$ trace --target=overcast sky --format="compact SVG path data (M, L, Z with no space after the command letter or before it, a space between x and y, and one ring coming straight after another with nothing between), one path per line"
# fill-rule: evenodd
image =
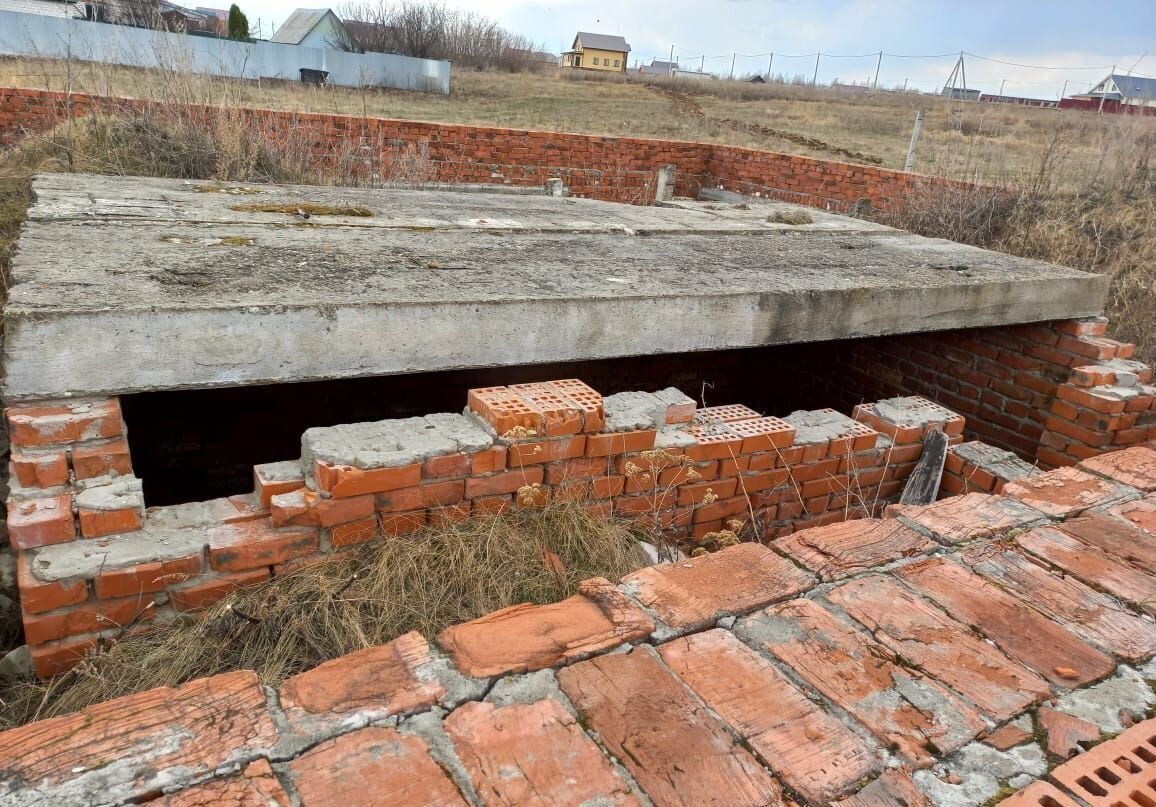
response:
M773 72L812 78L816 52L862 58L820 58L819 80L865 81L874 76L877 52L915 56L967 52L1009 62L1073 69L1044 70L966 58L968 85L995 93L1004 79L1007 94L1056 96L1069 78L1069 92L1085 90L1116 65L1118 70L1156 76L1156 0L1113 0L1107 3L1069 0L608 0L447 0L447 5L486 14L513 32L525 34L555 54L569 47L577 30L623 35L632 47L630 64L669 58L673 46L676 61L697 70L705 54L705 70L727 76L735 52L735 73L767 72L770 51L774 51ZM880 85L909 84L928 91L943 85L957 57L904 58L883 56ZM240 0L251 21L260 18L265 36L291 12L294 6L270 0Z

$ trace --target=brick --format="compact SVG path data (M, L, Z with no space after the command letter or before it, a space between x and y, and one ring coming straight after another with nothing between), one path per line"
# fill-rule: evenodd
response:
M34 781L37 795L46 804L76 803L77 771L100 771L100 801L109 803L144 802L171 784L175 770L186 780L209 777L218 769L253 758L277 742L277 734L256 674L245 670L199 679L175 688L163 687L97 704L72 715L37 722L0 734L0 758L4 758L6 775L0 782L0 801L18 799L17 793Z
M967 570L955 563L941 559L928 559L899 569L894 572L919 593L931 599L956 620L965 624L989 638L1009 657L1036 671L1056 686L1071 688L1091 682L1110 674L1115 669L1115 661L1011 595L992 585L984 578Z
M1152 613L1156 612L1156 578L1121 558L1106 553L1097 547L1081 541L1068 532L1050 528L1038 528L1027 533L1016 536L1016 543L1036 556L1087 584Z
M974 636L969 630L891 579L873 575L848 582L829 592L827 598L868 629L878 641L907 662L966 697L987 716L997 722L1008 720L1026 708L1050 696L1048 683L1030 670L1011 660L996 648Z
M1040 728L1046 735L1046 749L1049 754L1066 759L1082 749L1079 743L1092 743L1100 740L1100 730L1097 725L1074 716L1043 706L1036 711L1036 720Z
M477 516L498 516L510 510L513 505L513 498L509 495L502 496L485 496L478 498L472 499L472 513Z
M583 412L566 394L549 382L536 382L510 385L509 390L521 398L531 409L540 414L542 425L539 435L549 437L580 434L583 430L584 422Z
M288 723L296 732L308 735L328 732L357 721L369 722L425 710L439 702L445 694L444 687L424 669L434 661L426 639L416 632L409 632L383 645L354 652L326 662L306 672L290 677L280 685L280 701Z
M33 572L33 561L29 552L20 552L17 562L17 583L20 595L20 605L25 613L36 614L82 603L88 599L88 589L86 580L44 581L37 579Z
M474 620L446 628L438 637L438 643L448 652L458 669L468 676L479 677L533 671L571 662L599 651L644 638L654 629L653 623L607 580L595 578L580 583L578 594L560 602L539 606L524 604L500 610Z
M82 536L86 538L93 538L132 532L140 530L142 526L142 510L138 506L114 510L99 510L82 508L78 509L78 520Z
M128 443L126 439L121 438L105 442L81 444L72 447L72 466L77 479L88 479L105 476L129 476L133 474Z
M209 560L212 569L220 571L242 571L279 564L315 553L319 548L319 534L317 528L297 527L278 529L262 521L250 521L236 524L210 528L208 532Z
M1109 509L1109 512L1135 525L1147 536L1156 535L1156 498L1150 497L1144 500L1131 502L1115 506Z
M771 603L794 596L810 587L814 581L812 577L762 545L754 543L743 543L708 555L671 564L650 566L623 578L623 583L638 601L653 611L668 625L680 630L693 630L712 624L721 617L746 613Z
M752 506L750 498L744 496L738 496L730 498L719 499L708 504L703 504L695 508L693 512L693 521L696 523L727 519L738 516L749 515Z
M678 489L677 502L681 505L701 505L706 501L712 501L733 496L738 484L737 478L718 480L683 485Z
M467 404L470 409L483 417L494 428L498 435L505 435L514 430L523 429L535 435L545 434L542 414L523 397L505 387L475 388L468 391Z
M430 481L418 486L376 494L375 501L377 510L384 513L399 512L425 508L459 504L465 497L466 480L446 480L444 481Z
M1120 562L1125 562L1150 574L1156 574L1156 544L1152 538L1125 520L1113 518L1097 513L1088 513L1080 518L1067 521L1055 528L1078 539L1085 544ZM1140 505L1145 502L1137 502L1131 504Z
M9 539L13 547L22 550L72 541L77 538L76 528L71 508L71 497L68 493L56 496L17 501L10 501L7 514Z
M97 649L100 640L94 636L82 636L30 646L28 648L35 673L38 677L45 679L67 671L73 667L87 655Z
M299 472L295 474L285 475L284 470L285 463L271 463L263 465L254 465L254 490L262 506L267 508L271 506L272 496L284 493L289 493L304 487L305 483L303 474Z
M471 455L463 453L456 453L447 455L428 458L422 465L422 479L428 479L454 477L460 477L469 475L472 466Z
M1119 414L1125 411L1126 403L1123 399L1099 394L1095 390L1097 388L1085 389L1071 385L1061 385L1056 389L1056 394L1060 400L1107 415Z
M10 475L22 486L28 488L54 488L69 484L69 468L66 454L62 451L35 453L24 453L13 450L10 456Z
M555 462L583 456L586 446L587 437L580 434L570 437L528 442L516 442L508 446L508 464L511 469L518 469L526 465L531 465Z
M57 406L14 406L7 410L11 445L19 447L62 445L103 438L121 437L123 433L123 424L118 400L114 398L98 401L78 402Z
M95 581L95 594L101 600L123 597L132 597L161 591L171 586L186 582L201 573L203 560L201 554L189 557L144 563L122 569L101 571Z
M392 728L368 727L324 742L287 764L288 774L303 804L313 807L351 807L355 805L379 804L394 807L466 807L467 803L447 775L431 756L427 744L418 736L401 733Z
M619 759L654 803L666 805L701 805L724 800L728 807L784 805L780 787L750 753L732 739L722 724L696 702L673 674L661 663L652 648L641 646L626 654L604 655L562 670L557 674L559 685L577 708L585 724L597 733L610 752Z
M971 565L973 570L1067 629L1075 636L1108 652L1134 662L1140 661L1156 654L1156 624L1118 606L1114 600L1071 577L1054 574L1018 551L986 552Z
M736 459L742 452L743 437L731 429L728 423L714 421L693 425L685 433L695 440L695 444L685 447L685 455L695 462L704 462L712 460Z
M800 531L775 541L774 546L819 576L824 581L839 579L891 561L924 553L936 548L937 544L893 519L857 519L849 521Z
M384 513L380 516L380 531L383 536L394 536L411 533L423 528L427 522L427 510L415 510L410 512Z
M742 438L740 453L746 454L790 447L795 436L795 428L781 419L773 417L765 417L728 423L728 428Z
M1082 461L1078 467L1083 470L1107 477L1117 482L1148 492L1156 491L1156 450L1142 446L1137 446L1120 451L1117 451Z
M494 446L481 452L471 455L472 473L478 475L500 472L506 469L507 450L505 446Z
M978 713L931 679L910 668L897 664L890 652L865 635L850 628L812 600L798 599L772 606L739 621L734 630L749 644L766 650L788 666L805 681L865 725L879 741L909 763L924 768L965 744L985 727Z
M832 803L832 807L932 807L931 803L915 785L908 771L894 768L886 771L877 779L852 796Z
M566 481L583 480L601 476L606 476L609 472L609 462L607 458L592 458L582 457L551 463L545 467L545 484L556 485Z
M334 465L319 460L314 463L314 477L320 490L331 493L335 498L353 497L371 493L385 492L418 485L421 481L422 463L415 463L398 467L367 469L361 469L350 466Z
M766 471L744 474L738 478L737 492L750 494L774 489L786 484L789 479L789 473L785 467Z
M720 423L731 423L752 420L760 418L760 414L751 408L741 404L733 404L719 406L705 407L697 410L692 421L697 424Z
M61 611L39 614L24 614L23 623L27 642L32 645L79 635L124 627L135 620L142 621L151 618L151 598L130 597L124 599L103 601L92 603L86 602Z
M1014 747L1035 741L1032 732L1022 728L1013 723L1007 723L990 733L982 742L1000 751L1006 751Z
M268 567L235 573L216 573L209 579L196 582L178 589L169 589L169 601L175 611L179 612L198 611L206 608L230 595L239 587L254 585L268 580L271 576Z
M582 431L588 433L596 433L601 431L604 425L604 408L602 395L579 379L564 379L547 382L548 386L564 395L568 402L580 410L582 414Z
M1153 784L1153 769L1156 764L1153 747L1156 736L1156 720L1149 719L1129 728L1115 738L1102 743L1054 769L1051 774L1056 781L1094 807L1106 807L1131 804L1142 805L1156 798L1156 788Z
M664 643L658 651L665 662L709 707L743 737L750 747L780 779L810 802L825 804L848 790L861 779L879 772L876 749L821 708L791 683L784 674L728 632L716 629Z
M514 493L520 488L527 485L540 484L544 478L544 473L541 466L528 466L515 471L510 471L486 477L465 479L465 498L474 499L497 495Z
M602 457L620 454L626 454L647 451L653 449L657 431L651 429L587 435L586 444L586 456L591 457Z
M445 719L445 729L484 804L492 805L539 804L544 805L589 803L640 806L629 785L610 764L570 714L555 700L547 699L530 704L514 704L498 707L490 703L471 702L461 706Z
M271 520L274 527L307 526L330 527L339 524L361 520L375 514L375 498L373 494L342 498L329 498L318 492L302 488L292 492L274 495L271 499Z
M887 507L887 517L894 517L918 530L923 531L944 545L955 545L979 539L997 538L1009 532L1045 523L1046 519L1040 512L1015 499L981 493L971 493L964 496L945 499L927 506L905 505Z
M1065 467L1004 484L1003 496L1014 498L1052 518L1063 519L1078 515L1087 509L1127 498L1130 491L1117 484L1074 468Z
M282 787L268 762L262 758L247 765L239 774L215 780L162 797L154 802L154 807L291 807L291 797Z

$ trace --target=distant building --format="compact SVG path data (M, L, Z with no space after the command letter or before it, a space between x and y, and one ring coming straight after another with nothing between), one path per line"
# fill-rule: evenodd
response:
M1073 95L1072 98L1089 100L1097 102L1101 100L1113 101L1126 106L1156 107L1156 79L1112 73L1086 93Z
M662 76L671 76L678 67L677 62L663 61L652 59L651 65L639 65L638 72L643 75Z
M954 100L977 101L980 99L981 91L977 89L966 89L959 87L955 87L945 86L941 92L941 96Z
M672 77L680 79L689 79L696 80L715 79L718 77L713 74L700 71L685 70L676 68L672 73Z
M510 62L520 63L532 68L557 68L559 64L559 57L555 54L547 52L533 51L528 49L514 48L506 48L503 53L503 57Z
M5 11L40 15L61 18L86 18L85 5L71 2L63 2L59 0L0 0L0 11Z
M157 12L163 22L163 29L174 32L194 32L217 33L216 25L217 21L214 15L179 6L166 0L158 0Z
M583 32L579 32L574 39L571 49L562 54L561 68L579 69L622 73L626 72L627 59L631 48L622 36Z
M763 76L756 74L747 80L748 83L757 84L766 84L767 82Z
M339 17L331 9L296 9L290 16L276 31L269 41L278 43L298 45L317 48L334 49L342 43L351 41L350 35Z

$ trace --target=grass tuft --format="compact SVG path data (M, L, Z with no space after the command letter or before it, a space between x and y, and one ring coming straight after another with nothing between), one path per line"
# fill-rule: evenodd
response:
M373 540L360 547L313 562L258 585L240 589L198 618L186 614L174 622L131 633L52 681L22 681L0 697L0 729L74 712L92 704L132 693L238 669L255 669L263 682L274 685L323 661L387 642L413 629L432 639L444 628L515 604L555 602L576 593L578 582L593 577L618 578L645 565L645 557L629 527L589 513L581 504L555 503L543 508L489 517L477 517L400 537Z

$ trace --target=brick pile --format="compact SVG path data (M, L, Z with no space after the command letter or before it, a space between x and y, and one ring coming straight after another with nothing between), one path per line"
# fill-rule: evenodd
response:
M572 194L617 202L648 204L655 200L657 169L670 164L676 167L676 194L695 197L701 187L722 188L842 211L866 199L879 210L895 209L922 187L952 184L946 181L893 170L717 144L534 131L258 109L229 110L230 120L255 133L271 150L285 154L304 154L315 171L341 178L345 185L355 178L370 182L389 178L398 164L409 181L504 184L540 187L548 178L561 178ZM163 121L165 106L142 100L19 88L0 88L0 146L10 145L28 133L41 133L66 120L98 112L126 118L151 116ZM224 112L217 108L190 106L180 112L186 122L203 115L207 125Z
M810 528L764 544L742 543L702 557L645 568L619 581L586 580L575 596L553 605L513 607L446 629L432 642L415 633L320 665L269 690L244 670L140 693L0 734L0 800L13 805L91 803L92 793L111 804L150 802L171 806L213 803L321 806L375 803L399 805L620 804L836 805L840 807L982 803L1017 788L1008 805L1147 804L1156 793L1151 783L1156 751L1156 696L1145 682L1156 675L1156 626L1149 617L1156 588L1156 443L1003 484L1003 494L970 493L922 507L892 507L884 517ZM516 417L515 429L569 430L585 427L587 413L540 419L493 391L484 397L492 417Z

